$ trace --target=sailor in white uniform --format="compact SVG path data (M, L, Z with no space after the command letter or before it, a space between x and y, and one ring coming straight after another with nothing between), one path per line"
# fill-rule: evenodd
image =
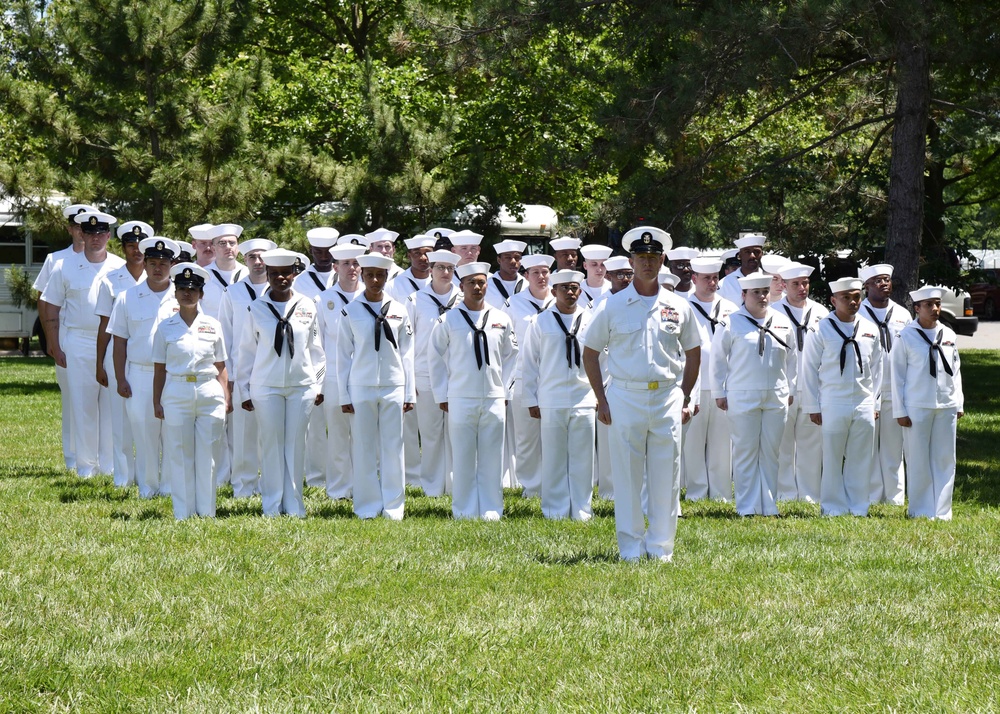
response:
M811 421L808 413L803 410L803 382L801 378L796 381L795 399L790 404L779 454L778 481L778 499L819 503L822 468L822 431ZM774 305L775 309L788 317L794 329L795 350L797 357L797 374L802 375L802 363L807 335L816 331L818 324L829 312L825 307L809 298L810 276L814 270L812 266L790 262L778 272L785 282L785 296Z
M862 303L860 314L874 322L879 329L879 336L883 358L883 374L881 400L878 411L886 417L877 419L875 432L876 466L872 473L870 499L872 503L890 503L896 505L903 505L906 493L903 454L903 429L893 417L893 390L891 376L891 351L902 330L911 322L910 313L905 307L891 300L893 265L880 264L859 269L859 274L866 296Z
M152 411L154 366L153 351L153 335L157 324L173 315L178 309L171 280L172 259L179 251L175 242L167 238L154 236L140 240L139 247L145 258L146 279L124 292L115 303L107 330L113 337L114 368L118 393L125 401L126 414L131 425L136 452L136 480L140 498L148 498L170 494L171 479L162 469L162 421L155 417Z
M207 269L215 260L215 251L211 231L215 224L207 223L192 226L188 229L194 254L195 261L199 266Z
M605 262L611 255L613 249L604 245L591 244L580 247L579 251L583 258L583 269L586 274L586 280L581 286L583 294L584 303L593 306L599 298L611 290L611 283L605 278L606 272Z
M258 484L260 465L260 453L256 412L245 411L238 406L250 396L241 393L236 360L237 350L245 330L249 329L250 319L249 306L269 289L266 270L261 254L277 247L273 241L258 238L245 241L240 244L239 251L249 271L246 276L226 289L222 298L219 321L222 328L227 356L226 363L231 401L238 407L229 414L232 426L231 453L231 480L234 498L248 498L259 492Z
M539 420L544 447L542 460L541 507L545 518L560 519L589 520L592 516L596 398L582 367L582 347L591 317L589 310L579 304L584 276L583 272L566 270L552 273L549 280L555 296L554 305L530 320L520 351L524 401L532 418Z
M470 263L457 268L463 295L462 303L440 317L431 337L432 348L437 357L430 360L432 389L441 409L449 414L448 424L453 463L452 511L455 518L480 518L486 520L499 520L503 512L502 457L505 412L504 403L510 396L508 389L518 348L511 320L504 312L486 307L489 263Z
M343 412L339 403L339 392L337 360L337 343L340 332L339 324L344 315L344 308L365 290L360 281L360 266L357 259L365 253L363 244L347 242L331 248L337 279L333 286L319 295L316 300L319 322L326 358L325 379L322 391L332 397L323 403L328 431L328 451L326 463L326 491L329 498L334 500L352 497L354 474L352 462L352 416Z
M738 282L739 278L747 276L760 270L761 266L760 261L763 255L763 250L766 240L766 236L755 234L749 234L737 239L734 243L738 251L741 267L724 277L720 283L719 290L720 296L738 305L741 304L742 291Z
M266 265L270 292L259 297L249 307L251 321L241 338L237 360L241 394L250 396L242 404L243 409L256 412L261 456L260 488L265 516L288 515L305 518L303 495L304 458L306 427L312 407L322 405L324 396L319 390L323 380L325 360L317 320L317 308L315 303L295 293L292 287L294 278L308 262L305 256L288 250L276 249L260 254Z
M456 267L456 274L454 281L458 286L459 280L457 273L457 267L471 264L478 261L481 250L482 235L466 229L461 231L452 232L446 239L451 245L450 250L459 256L459 260ZM489 279L490 275L488 272L487 276Z
M87 211L74 216L84 235L84 250L67 256L54 267L41 298L49 305L45 327L50 351L54 356L56 364L66 368L67 385L72 423L72 436L76 459L74 468L81 477L88 478L96 474L113 472L113 448L110 398L106 388L96 382L97 335L100 322L96 310L99 288L105 276L124 266L124 260L107 252L106 247L115 217L101 212Z
M520 273L523 254L527 246L525 242L508 239L494 244L499 270L489 278L490 284L486 299L489 306L500 310L504 309L507 301L527 287L527 282Z
M364 235L364 241L368 249L369 253L380 254L393 260L395 259L395 241L399 237L399 233L381 227L373 231ZM392 280L402 272L401 268L394 262L389 271L389 280Z
M679 469L681 425L690 418L689 401L700 370L700 339L688 301L659 287L658 274L665 252L671 246L669 233L651 226L632 229L623 236L622 243L631 252L635 276L631 286L605 299L596 310L585 341L584 366L598 403L597 418L611 427L611 452L615 494L616 531L621 559L634 562L646 556L665 562L672 561L680 497ZM607 347L611 382L606 394L598 357ZM648 529L639 497L648 465Z
M692 272L691 261L699 257L699 253L696 249L685 247L675 248L667 252L668 265L670 272L678 278L677 284L674 288L676 292L683 294L691 293L692 287Z
M820 498L821 511L824 516L851 515L864 516L868 514L871 473L875 469L874 438L882 376L882 353L877 326L859 314L862 283L859 279L847 277L830 283L834 311L820 322L816 331L807 335L803 363L803 407L814 423L822 427L823 447L823 467Z
M726 411L720 409L712 396L710 374L712 341L716 333L727 325L731 315L739 309L735 304L717 295L721 260L712 258L695 258L690 260L693 289L687 296L701 337L701 357L699 410L688 423L683 436L682 478L686 486L686 500L710 499L728 502L733 499L732 455L729 418Z
M432 274L431 283L408 297L407 308L414 334L414 365L416 392L416 413L418 418L421 448L421 468L419 484L427 496L440 496L451 492L451 456L448 435L448 414L440 409L432 391L430 360L438 358L431 347L432 332L440 317L460 303L462 298L461 292L452 282L457 255L447 250L435 250L428 255Z
M906 456L910 517L950 520L956 467L956 426L964 411L964 397L960 372L960 360L955 333L939 321L943 288L926 286L910 293L917 317L899 334L892 352L893 415L903 430Z
M352 436L352 458L354 470L353 497L354 512L359 518L368 519L382 515L392 520L403 519L405 501L403 415L413 409L415 398L414 392L412 327L404 305L383 293L392 260L378 253L358 257L365 291L344 308L337 343L337 368L340 406L344 413L353 415Z
M216 513L215 443L222 435L226 411L232 408L225 365L226 355L221 325L198 308L203 285L210 279L210 274L198 265L187 263L174 265L170 271L179 308L178 312L158 324L153 335L152 356L155 366L151 410L156 418L162 420L165 470L172 480L170 490L175 518L183 519L193 516L214 517Z
M549 244L552 251L556 270L576 270L579 263L579 257L578 252L582 242L581 240L573 237L564 236L550 240Z
M772 306L776 305L784 296L785 292L785 281L781 274L781 270L793 262L786 257L775 253L770 253L762 256L761 261L761 271L767 274L771 277L771 281L769 297L769 304Z
M223 291L230 285L242 279L246 274L246 268L237 262L238 248L238 240L243 231L243 227L235 224L219 224L206 229L200 234L211 239L215 257L212 263L204 267L212 277L204 288L205 296L202 301L202 310L208 315L217 319Z
M100 318L97 347L97 382L107 388L111 403L112 435L114 455L114 484L120 487L129 487L135 484L135 456L131 422L126 415L125 400L118 394L113 359L113 350L108 349L113 337L107 329L116 299L127 289L135 286L145 278L143 253L139 249L139 241L154 234L152 227L142 221L131 221L120 225L116 232L121 242L126 263L123 267L106 275L100 286L97 305L95 312Z

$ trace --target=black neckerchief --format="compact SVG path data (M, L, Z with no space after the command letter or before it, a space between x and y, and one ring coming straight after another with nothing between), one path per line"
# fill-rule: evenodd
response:
M461 293L457 292L454 293L447 304L444 304L428 291L428 295L436 305L438 310L439 316L442 315L453 307Z
M294 347L294 339L293 330L288 318L283 318L271 302L264 302L277 320L273 343L275 351L278 356L282 355L283 344L287 342L289 350L289 357L294 357L295 352ZM289 309L287 313L290 317L300 301L296 301Z
M484 328L487 322L489 310L484 311L481 327L477 327L469 315L465 310L459 309L459 313L463 316L473 333L473 339L477 364L477 368L481 370L483 363L490 365L489 346L487 336Z
M770 334L777 342L787 349L789 349L789 345L786 343L770 329L774 317L768 318L767 322L762 325L756 321L753 317L746 314L741 315L749 321L752 325L758 329L758 355L762 357L764 353L766 334Z
M721 301L716 302L711 316L706 312L702 306L693 300L689 302L710 324L711 333L714 335L716 328L721 322L718 318L721 307Z
M319 291L323 291L327 288L320 280L315 272L311 271L306 271L306 274L312 279L314 283L317 287Z
M566 357L569 368L575 366L579 368L581 364L581 351L579 342L577 335L581 322L583 314L582 312L578 315L571 330L567 330L559 312L554 310L552 313L556 322L565 335L566 343Z
M398 346L391 328L387 321L386 316L391 305L390 301L386 301L378 314L365 300L361 300L361 304L370 314L375 319L374 336L374 346L376 351L380 351L381 337L383 333L390 344L398 350Z
M225 288L229 286L229 284L219 271L213 268L211 271L221 284Z
M937 375L936 356L935 352L940 356L943 368L949 376L953 376L953 371L946 358L941 345L943 337L943 330L939 330L934 341L927 337L923 330L918 327L917 332L929 346L929 370L930 376L936 379Z
M859 369L863 374L863 363L860 348L856 338L860 326L860 322L856 320L853 332L850 338L842 332L834 320L831 318L830 323L837 333L844 340L840 354L840 370L842 375L845 368L846 362L846 352L848 344L853 344L857 359Z
M888 308L884 320L880 321L872 308L866 304L865 308L870 315L873 321L877 324L879 331L881 346L887 353L891 352L892 344L892 335L887 323L891 317L893 310L892 305Z
M784 310L796 329L796 334L797 348L800 353L803 350L805 333L808 331L808 325L811 317L812 307L807 311L804 316L801 324L796 320L789 306L783 305Z

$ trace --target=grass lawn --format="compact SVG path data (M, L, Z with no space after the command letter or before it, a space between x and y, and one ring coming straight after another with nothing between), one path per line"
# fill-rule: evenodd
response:
M590 524L544 521L537 502L508 493L506 516L501 523L452 522L449 501L409 494L404 522L356 521L347 502L330 502L319 489L307 489L308 519L261 519L259 503L220 498L218 519L174 522L168 499L142 501L103 478L84 482L60 468L58 394L50 359L0 359L0 711L97 711L564 710L597 711L996 711L1000 703L1000 352L963 352L967 415L959 429L959 465L953 522L907 521L903 507L875 506L869 519L820 519L816 506L785 505L782 519L738 519L730 505L686 504L673 565L618 563L611 503L599 502Z

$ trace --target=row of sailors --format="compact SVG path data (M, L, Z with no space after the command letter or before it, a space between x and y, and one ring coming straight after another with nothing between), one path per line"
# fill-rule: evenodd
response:
M588 519L594 471L594 433L596 428L600 495L614 497L606 429L593 419L594 396L579 363L590 317L608 295L626 288L632 265L603 246L582 246L572 237L553 240L554 256L523 256L524 243L507 240L495 246L501 271L492 275L477 262L480 235L439 229L406 241L412 267L403 272L375 246L392 246L397 234L383 230L345 240L332 229L314 229L309 235L313 264L300 255L277 251L269 240L238 241L238 225L192 228L216 244L216 265L179 276L193 286L202 275L199 315L220 319L220 326L198 323L205 336L221 331L226 393L231 392L230 440L212 433L212 479L230 474L236 497L262 491L265 513L303 515L301 475L334 498L353 496L357 515L402 517L403 481L419 484L430 496L452 491L455 516L500 517L499 485L522 486L526 496L541 495L546 516ZM736 241L741 267L719 283L721 263L684 248L668 251L670 287L685 291L701 336L701 387L693 395L701 413L685 425L681 475L689 498L732 499L734 478L738 513L776 514L776 499L820 501L826 514L866 513L869 501L903 502L903 424L914 409L962 409L954 335L937 324L926 334L943 364L932 399L925 380L896 393L915 394L914 408L898 407L894 418L875 419L875 413L893 414L890 348L910 323L908 311L890 301L891 265L866 269L858 283L833 283L835 307L842 293L851 293L844 310L833 315L808 298L810 267L783 261L772 276L756 273L763 257L763 237L749 236ZM91 315L101 315L94 339L92 380L70 379L95 394L80 398L69 422L82 434L102 421L103 385L119 396L114 450L116 481L125 486L134 472L144 497L171 489L160 474L161 433L153 414L156 364L150 351L155 325L180 309L169 288L169 267L181 248L137 221L119 228L129 264L91 260L103 231L105 245L113 217L79 205L69 216L84 230L86 263L100 276ZM59 279L42 299L53 306L67 305L54 351L74 356L55 360L76 370L89 346L74 342L83 330L75 304L58 286L68 275L83 287L83 260L53 266ZM944 460L943 472L916 481L946 484L916 491L913 472L941 461L923 457L911 462L910 513L949 518L954 453ZM86 477L100 468L100 440L85 437L76 469ZM467 352L450 365L445 323L464 335ZM540 370L548 343L563 351L563 358ZM95 360L113 334L112 370ZM161 452L195 464L193 445ZM510 333L495 356L488 338L492 330ZM864 307L876 325L857 315L862 281L868 293ZM773 308L769 304L775 284L784 282L788 291ZM485 444L487 454L499 443L502 460L475 456ZM201 512L190 498L177 515ZM573 271L580 250L588 276ZM468 490L467 477L492 486ZM737 286L737 302L719 296ZM483 410L482 398L506 402ZM298 262L283 276L280 261ZM450 474L464 476L456 493ZM564 266L548 278L554 258ZM470 376L475 388L454 387ZM451 251L433 250L449 238ZM827 342L840 361L827 359ZM850 344L858 360L845 358ZM248 270L234 261L242 253ZM523 337L519 358L515 333ZM173 473L197 471L177 465Z

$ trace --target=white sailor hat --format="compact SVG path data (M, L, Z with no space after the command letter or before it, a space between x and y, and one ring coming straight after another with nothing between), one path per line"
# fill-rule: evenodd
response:
M613 256L605 261L604 266L607 272L613 272L632 268L632 267L627 256Z
M738 250L750 247L763 247L767 241L766 236L759 234L750 233L734 241L734 244Z
M215 239L225 236L231 236L237 238L241 236L244 230L242 226L235 224L219 224L213 226L205 231L205 237Z
M391 242L395 242L400 233L381 227L373 231L365 234L364 238L368 246L375 242L386 241Z
M916 290L908 292L913 303L916 303L924 300L933 299L942 299L944 292L944 288L937 286L924 286Z
M553 256L542 254L534 254L522 257L521 266L525 271L535 267L542 267L551 268L551 267L555 260Z
M172 259L180 254L180 249L177 243L171 239L160 236L152 236L142 239L139 243L139 250L148 258L163 258Z
M670 234L661 229L648 226L632 228L622 236L622 247L632 253L662 253L672 248L672 240Z
M455 272L457 277L461 280L470 276L480 274L485 275L489 273L490 264L485 262L474 262L456 267Z
M597 244L588 244L580 247L579 251L585 260L607 260L611 255L612 249L608 246Z
M377 253L370 253L364 255L358 256L357 261L362 269L369 268L382 269L387 271L393 266L393 261L390 257Z
M295 266L299 272L309 265L309 261L303 254L285 249L281 248L267 250L259 255L265 264L270 267L280 267Z
M189 262L182 262L172 266L170 270L170 278L173 280L175 287L201 289L209 279L209 272L195 263Z
M360 256L364 255L366 248L363 246L350 243L340 244L330 248L330 252L333 260L337 261L357 259Z
M306 236L307 240L310 246L320 248L329 248L336 245L340 234L334 227L322 226L308 230Z
M664 286L668 285L675 289L680 282L680 278L672 273L663 265L658 272L658 283Z
M458 255L448 250L434 250L426 256L431 264L438 263L445 263L453 266L457 264L458 260L460 259Z
M483 236L470 230L461 230L463 231L453 232L447 237L451 242L453 246L473 246L480 245Z
M580 248L582 241L576 238L565 236L550 240L550 246L553 251L566 250L576 250Z
M760 272L754 272L747 276L738 278L738 284L742 290L748 290L765 288L769 288L771 283L771 276Z
M788 280L809 277L814 271L814 267L806 264L791 261L779 270L778 273L783 279Z
M884 275L891 278L894 271L894 266L887 264L878 264L872 266L860 268L858 277L862 282L866 282L870 279L877 276Z
M738 249L731 249L724 252L721 257L721 260L725 263L731 260L738 258Z
M432 236L424 234L419 234L403 241L408 251L425 248L429 248L433 249L435 245L436 239Z
M116 223L117 219L112 215L98 211L88 211L76 214L74 217L75 222L81 226L81 230L85 233L95 233L110 232L110 226Z
M723 262L721 258L699 257L690 260L692 273L703 274L716 274L720 272L722 268Z
M782 268L792 262L784 256L772 253L762 256L760 263L762 271L772 275L779 274Z
M863 285L862 281L858 278L848 276L828 283L832 295L833 294L846 291L861 290Z
M175 241L178 246L179 252L176 258L179 262L190 262L195 254L194 248L190 243L182 241Z
M187 230L193 240L211 240L211 236L208 232L214 227L215 224L207 223L192 226Z
M427 230L426 234L431 236L436 239L441 238L446 238L450 236L456 232L452 229L440 227L435 227Z
M155 234L153 228L147 223L140 221L128 221L117 228L117 236L123 243L130 242L137 242L145 238L151 237Z
M72 204L62 209L63 216L70 222L75 222L75 217L77 214L89 212L99 212L99 209L95 206L88 204Z
M667 259L671 261L690 261L698 257L699 253L696 249L685 247L680 247L667 251Z
M525 242L509 239L498 242L493 246L494 250L497 255L514 252L521 253L523 254L527 246Z
M585 278L584 273L579 271L565 269L558 270L550 274L549 279L549 286L568 283L581 283Z
M353 245L368 246L364 236L360 234L353 233L342 235L338 238L337 245Z
M241 255L245 256L251 252L256 251L267 251L277 249L277 244L270 240L261 238L254 238L239 244L238 251Z

